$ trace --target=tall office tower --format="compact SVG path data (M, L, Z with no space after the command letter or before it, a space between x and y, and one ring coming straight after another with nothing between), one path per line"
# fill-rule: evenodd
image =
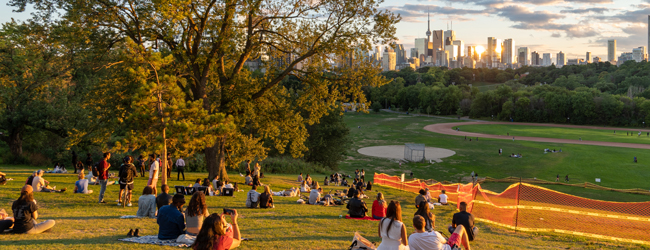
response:
M442 50L444 46L444 43L443 30L434 30L432 33L431 39L430 42L432 45L432 47L433 51L429 52L433 55L435 55L437 50L439 49Z
M487 61L491 61L492 56L493 52L495 49L494 44L495 46L495 40L497 40L493 37L488 37L487 40L487 48L485 52L486 53L486 57L490 59Z
M455 40L456 40L455 31L451 30L446 30L448 31L444 31L443 40L445 43L444 45L449 45L451 44L447 44L447 41L452 42Z
M616 52L617 54L616 47L616 40L608 40L607 45L608 43L608 61L611 63L615 64L616 60Z
M486 67L491 68L498 67L498 63L500 62L501 56L502 44L500 39L497 39L493 37L488 37L488 48L486 52L486 61L488 66Z
M473 59L471 60L476 60L476 51L474 46L467 46L466 57Z
M445 47L445 51L448 51L448 59L449 61L453 61L457 60L459 52L459 49L457 45L453 45L453 44L451 45L446 45Z
M396 53L388 45L383 53L382 60L382 67L383 71L391 71L396 69Z
M529 58L529 49L526 47L520 47L518 50L518 61L522 66L526 65L530 65Z
M410 57L408 58L414 57L418 58L419 56L417 48L411 48L410 51Z
M465 49L464 42L461 40L456 40L451 43L456 46L457 46L458 50L458 54L456 55L455 56L459 58L465 56Z
M648 46L645 48L650 49L650 15L648 15Z
M561 67L567 64L567 61L565 55L561 50L557 55L556 57L557 61L556 65L557 67Z
M586 52L586 57L585 62L588 63L592 63L592 53L590 52Z
M535 51L531 52L530 66L541 66L541 59L539 53L536 51Z
M427 38L416 38L415 41L415 48L417 49L418 57L421 55L425 55L426 58L428 46Z
M438 66L449 66L449 51L445 50L441 50L437 51L437 61L435 64Z
M515 42L515 41L512 39L506 39L503 41L502 62L511 67L512 67L512 65L516 64Z
M542 66L550 66L552 64L551 59L551 54L549 53L544 53L543 56L542 62Z
M396 64L401 64L406 63L406 59L407 57L406 52L403 45L401 44L395 44L395 48L394 51L396 54Z
M646 48L645 46L641 46L632 50L633 57L633 61L634 60L637 62L647 61L648 58Z

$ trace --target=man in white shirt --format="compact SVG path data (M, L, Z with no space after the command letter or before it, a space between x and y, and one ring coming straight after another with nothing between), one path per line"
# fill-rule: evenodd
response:
M178 181L180 176L182 173L183 179L184 181L185 179L184 172L185 162L182 158L182 156L178 158L175 164L176 164L178 174L177 175L177 179Z
M437 231L429 232L424 231L426 223L423 217L419 215L415 215L413 219L413 225L416 232L409 236L408 240L409 246L411 250L450 250L455 246L459 247L462 245L466 250L470 250L469 241L465 232L464 228L458 229L461 225L453 232L448 241ZM435 222L435 217L433 221Z
M442 190L441 193L438 198L438 202L444 205L447 205L448 203L448 196L446 195L446 191L444 190Z
M154 196L157 195L157 189L156 187L158 179L159 171L160 171L159 166L159 160L156 160L154 154L149 155L149 159L152 163L149 170L149 179L147 185L152 187L154 192Z

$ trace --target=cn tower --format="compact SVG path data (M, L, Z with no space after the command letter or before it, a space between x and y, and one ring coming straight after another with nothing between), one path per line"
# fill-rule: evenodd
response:
M428 28L426 33L427 39L427 44L432 41L430 39L431 34L430 27L430 12L428 8L428 14L427 12L428 20Z

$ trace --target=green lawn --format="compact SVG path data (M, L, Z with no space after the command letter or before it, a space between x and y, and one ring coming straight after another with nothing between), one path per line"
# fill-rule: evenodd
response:
M130 228L140 228L144 235L156 234L158 229L155 219L118 219L123 215L134 215L137 210L137 194L134 199L134 207L124 208L116 206L118 186L108 187L106 200L109 204L97 204L97 193L88 195L66 193L36 193L34 198L38 201L40 220L53 219L57 222L52 232L36 235L2 235L2 249L174 249L174 248L121 242L116 240L124 237ZM376 236L378 222L338 219L348 211L343 207L326 207L296 204L296 198L276 197L276 209L245 209L245 192L239 192L233 197L207 197L209 212L219 212L224 208L238 209L240 216L239 223L243 237L253 239L242 244L241 249L345 249L350 243L355 230L375 243L381 239ZM611 242L600 242L587 238L566 236L555 234L540 234L518 233L488 224L476 223L481 229L481 235L472 244L473 249L523 249L550 249L568 248L575 249L619 249L623 248L648 249L648 247ZM15 180L0 188L0 207L9 209L11 204L18 196L18 191L30 172L36 169L31 167L0 166L0 170L6 173ZM378 191L383 192L388 200L399 200L403 205L403 219L406 223L408 234L412 233L413 199L414 195L389 188L375 187ZM273 175L262 179L262 183L269 183L275 191L297 185L294 175ZM58 187L73 188L73 181L77 178L72 174L46 174L45 178ZM449 224L454 211L453 206L435 209L437 229L444 230L444 225ZM189 173L186 181L170 181L171 185L189 184L193 178L203 177L205 174ZM146 178L137 178L136 183L136 190L141 190L146 182ZM234 180L241 182L242 178L232 172ZM93 186L89 188L98 193L100 186ZM329 191L335 187L324 187ZM313 176L320 179L325 176Z
M537 137L567 139L577 140L579 139L592 141L615 142L627 143L650 144L650 136L647 135L647 132L642 132L642 136L638 136L638 131L617 131L614 135L614 130L604 129L590 129L568 128L545 127L541 126L513 125L489 124L483 125L471 125L459 126L462 131L498 135L502 135L519 136Z

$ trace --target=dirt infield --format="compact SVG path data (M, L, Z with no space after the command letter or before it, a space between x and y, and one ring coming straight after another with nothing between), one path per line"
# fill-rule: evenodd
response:
M650 132L650 130L646 129L619 128L607 127L583 126L572 125L552 124L528 123L498 122L458 122L456 123L443 123L428 125L424 127L425 130L437 133L450 135L474 137L485 138L512 140L513 137L501 135L496 135L457 131L453 129L453 127L467 125L497 124L506 125L520 125L533 126L558 127L588 129L601 129L610 130L633 131L637 131ZM519 140L541 142L559 143L589 145L602 146L643 149L650 149L650 144L621 143L615 142L609 142L563 139L550 138L532 137L528 137L516 136L514 140Z
M404 145L391 145L387 146L377 146L360 148L358 151L359 153L364 155L383 158L394 159L404 159ZM441 148L429 147L425 147L425 159L430 160L434 160L441 163L440 159L448 157L455 155L455 151L450 150Z

